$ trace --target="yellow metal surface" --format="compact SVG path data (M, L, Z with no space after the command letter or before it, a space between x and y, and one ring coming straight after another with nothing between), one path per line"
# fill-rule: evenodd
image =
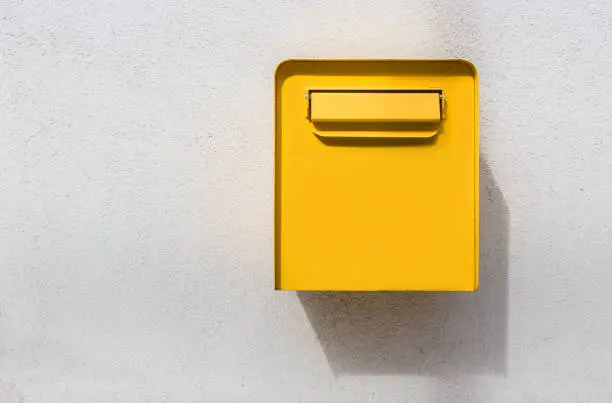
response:
M386 92L360 91L350 91L336 92L318 91L310 93L310 118L312 122L405 122L439 122L441 118L440 107L440 92Z
M277 289L306 290L440 290L473 291L478 285L478 140L477 75L474 67L464 60L291 60L282 63L277 69L275 81L275 285Z

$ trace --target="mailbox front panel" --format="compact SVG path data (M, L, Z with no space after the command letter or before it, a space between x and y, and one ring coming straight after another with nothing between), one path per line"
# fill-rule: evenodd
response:
M275 144L275 284L277 289L308 290L438 290L473 291L478 285L478 184L477 77L473 65L461 60L290 60L281 64L276 73Z

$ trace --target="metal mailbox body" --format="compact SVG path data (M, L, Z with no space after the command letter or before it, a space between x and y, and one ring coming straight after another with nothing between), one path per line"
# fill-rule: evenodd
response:
M275 74L275 288L294 290L413 290L474 291L478 285L478 81L475 67L465 60L289 60L280 64Z

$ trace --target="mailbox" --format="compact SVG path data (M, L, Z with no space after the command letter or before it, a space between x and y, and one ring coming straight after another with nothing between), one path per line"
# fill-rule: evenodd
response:
M275 74L275 288L285 290L406 290L473 291L478 287L478 96L476 68L465 60L289 60L280 64Z

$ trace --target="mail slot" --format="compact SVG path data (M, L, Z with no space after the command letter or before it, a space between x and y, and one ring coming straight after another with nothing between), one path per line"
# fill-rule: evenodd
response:
M370 91L348 90L346 91L310 91L310 119L314 122L429 122L433 123L441 121L441 91Z
M473 65L463 60L288 60L276 69L275 84L275 289L285 290L408 290L474 291L478 284L478 134L477 75Z
M385 137L431 137L437 133L437 127L442 117L443 99L442 91L438 90L321 90L311 90L308 97L309 101L308 110L309 118L318 129L314 133L326 137L362 137L366 138ZM334 128L337 130L324 130L323 127ZM370 125L357 125L360 123L369 123ZM346 130L350 123L352 130ZM366 130L373 127L378 130ZM427 131L422 129L428 127Z

